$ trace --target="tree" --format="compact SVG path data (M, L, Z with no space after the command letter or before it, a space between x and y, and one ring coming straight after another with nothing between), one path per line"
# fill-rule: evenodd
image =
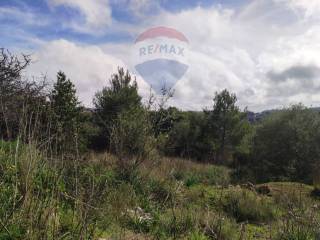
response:
M213 139L213 146L215 154L215 162L219 164L226 163L228 153L232 155L235 150L237 145L241 142L247 131L249 124L244 113L241 113L239 109L236 105L237 98L235 94L229 93L226 89L216 94L213 100L214 101L213 110L204 110L207 116L208 124L208 132L209 136Z
M312 183L312 178L314 174L316 176L320 173L314 171L318 170L320 155L320 118L319 114L301 105L295 105L290 108L275 112L267 118L257 127L254 139L254 147L253 160L251 164L254 169L256 176L259 181L281 181L285 180L294 181L302 181L308 183Z
M97 93L94 100L95 110L95 119L101 130L100 135L100 140L104 143L104 147L108 146L110 151L117 156L118 173L127 180L132 179L135 175L138 166L145 160L150 159L155 151L155 140L152 133L152 127L148 110L141 104L141 98L138 94L138 87L136 82L129 73L124 71L123 68L119 68L117 73L111 76L110 87L105 87L102 91Z
M96 93L94 100L95 112L95 120L96 124L100 127L100 133L97 140L95 144L97 148L106 148L110 143L110 138L112 126L118 118L121 113L126 112L133 108L142 108L141 98L138 93L138 89L137 85L136 80L132 78L128 71L125 72L123 68L119 68L117 73L113 75L110 80L110 86L106 87L101 91Z
M58 150L66 150L70 151L70 150L75 148L75 144L78 144L79 137L78 139L80 116L81 110L80 103L76 95L76 90L74 85L71 80L66 77L65 73L60 71L57 75L57 80L51 93L50 98L52 107L54 124L54 134L56 138Z
M150 120L149 112L145 109L141 107L133 107L129 109L121 112L113 123L110 128L110 150L116 155L118 159L117 163L118 167L117 169L122 178L129 180L135 177L139 165L146 160L151 160L157 156L156 143L152 130L152 126Z
M212 144L206 133L207 127L207 120L205 115L201 112L180 112L177 115L172 127L168 134L168 140L165 145L165 150L166 154L186 158L207 161L210 157L212 153Z
M0 138L9 139L14 139L19 136L25 138L25 139L33 137L36 135L41 135L41 131L37 134L34 133L35 129L38 130L40 122L42 111L46 104L46 95L43 91L45 87L45 82L37 82L22 78L23 71L28 67L31 61L30 57L26 55L18 56L13 54L7 50L1 48L0 51Z

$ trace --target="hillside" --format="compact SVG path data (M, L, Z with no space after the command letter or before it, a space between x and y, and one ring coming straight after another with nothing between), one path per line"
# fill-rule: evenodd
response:
M320 199L311 195L313 187L298 183L267 183L262 185L244 184L232 184L231 169L207 164L201 164L182 159L161 158L154 162L146 161L139 167L139 171L129 179L117 174L115 162L117 157L107 154L90 154L77 164L77 171L54 170L41 160L41 156L31 146L22 148L17 152L17 146L0 143L1 173L2 175L0 197L3 206L0 213L2 217L7 217L7 221L1 223L0 239L52 239L79 239L83 238L96 239L185 239L195 240L216 239L262 239L313 239L318 234L320 217ZM86 231L80 226L86 226Z

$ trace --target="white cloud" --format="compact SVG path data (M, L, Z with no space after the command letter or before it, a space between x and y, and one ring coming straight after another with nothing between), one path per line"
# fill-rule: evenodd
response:
M9 20L13 21L18 22L24 25L40 26L44 26L50 23L48 19L42 16L41 19L43 20L39 21L39 16L37 16L37 13L33 12L31 9L27 8L22 9L15 7L0 7L0 20Z
M263 72L267 73L267 80L271 81L271 84L266 88L267 94L273 97L278 96L288 98L289 101L298 102L300 101L306 104L320 104L320 97L319 93L320 87L320 27L313 26L305 32L299 35L292 37L283 37L271 48L264 52L259 58L259 64Z
M293 9L297 10L297 12L298 14L301 9L303 12L303 16L307 18L318 18L319 20L320 8L320 1L318 0L273 0L276 2L284 3L286 4Z
M142 22L136 26L131 25L129 31L133 33L142 29L161 25L175 28L185 34L190 43L189 68L185 76L176 84L176 92L172 104L185 109L195 109L199 110L210 105L215 92L226 88L236 93L241 107L247 106L252 110L258 111L270 108L279 107L300 101L308 105L320 105L320 76L317 76L320 65L320 32L319 21L315 21L315 17L305 17L307 7L316 11L318 1L312 1L303 8L290 4L303 3L308 1L280 0L256 0L238 10L214 6L206 9L199 7L174 13L161 11L159 15L148 18L148 22ZM50 42L38 51L36 55L39 60L33 69L34 73L45 72L54 77L57 71L61 69L66 72L69 77L75 81L82 99L86 104L90 104L93 94L108 82L106 81L119 65L126 65L130 70L134 69L134 59L129 57L133 43L106 43L99 46L82 46L63 40ZM148 96L148 86L138 77L139 85L144 96ZM60 2L76 2L73 0L50 0ZM284 76L283 82L274 81ZM117 28L118 23L114 23L112 28ZM310 11L309 16L316 14ZM304 17L302 22L299 14ZM309 70L314 72L308 75Z
M304 32L298 35L294 36L284 36L278 39L273 46L261 54L259 58L259 63L264 71L274 70L281 71L294 65L320 65L320 26L312 26Z
M63 6L73 8L79 11L83 15L84 19L84 23L80 21L72 21L70 25L73 29L80 32L97 33L101 32L105 32L107 27L111 24L112 20L111 13L111 9L109 5L109 0L47 0L50 6L53 7Z
M41 49L32 56L34 62L28 70L28 76L39 76L39 73L46 75L51 82L55 81L56 74L60 70L66 73L67 77L71 79L75 84L81 101L88 106L92 106L92 99L95 93L100 90L105 86L108 85L110 76L117 71L118 66L125 66L125 64L120 60L102 51L99 47L93 46L81 46L65 40L57 40L45 44Z
M258 0L237 11L220 7L213 7L205 9L200 7L175 13L164 12L150 22L154 25L165 25L173 27L182 32L189 38L191 48L193 53L190 57L190 66L186 75L176 86L176 97L175 102L180 106L191 109L198 109L210 105L215 91L227 88L237 93L239 102L242 107L248 106L251 110L261 110L286 105L303 100L308 105L320 103L315 101L319 98L319 94L314 92L311 97L309 92L299 88L304 80L295 80L295 91L290 91L286 94L282 94L285 87L279 86L279 92L273 90L274 84L267 76L269 72L297 66L320 66L318 46L319 46L319 30L318 23L312 20L301 22L299 17L285 5L281 3L272 4L265 0ZM288 82L288 90L292 83ZM272 90L274 94L269 95ZM276 92L280 96L275 96Z
M251 22L240 21L236 14L233 10L213 7L208 9L199 8L183 11L177 14L169 13L165 13L155 19L153 25L164 25L171 26L184 33L189 38L191 53L189 56L189 70L182 80L176 85L175 104L186 109L200 109L211 104L215 92L226 88L237 93L240 103L242 107L249 106L256 109L263 103L263 99L261 95L260 80L257 76L257 64L256 57L259 53L259 50L264 43L263 39L266 34L259 29L255 29ZM257 31L257 36L253 38L254 31ZM269 27L267 31L271 31Z

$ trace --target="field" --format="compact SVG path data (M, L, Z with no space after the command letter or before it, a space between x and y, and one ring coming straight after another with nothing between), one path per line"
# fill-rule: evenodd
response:
M311 195L314 187L298 183L273 182L260 185L234 183L232 177L232 171L225 167L197 163L183 159L163 158L143 162L135 173L129 177L119 174L116 168L117 157L107 154L88 153L76 161L70 161L66 156L63 166L54 159L46 159L30 145L22 146L17 143L9 143L1 142L0 149L1 169L0 197L2 206L0 212L2 220L1 224L0 239L147 239L187 239L194 240L217 239L262 239L307 240L315 239L320 225L320 200Z

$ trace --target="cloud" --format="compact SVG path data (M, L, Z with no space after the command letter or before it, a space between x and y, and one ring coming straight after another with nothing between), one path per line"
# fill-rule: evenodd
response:
M320 31L319 22L314 20L317 16L314 12L305 14L310 5L315 12L317 8L316 2L298 1L304 3L303 7L299 7L294 0L256 0L237 9L215 5L207 8L199 7L182 10L178 12L167 12L163 9L153 16L148 16L147 20L124 25L116 21L111 22L110 29L120 29L127 33L136 35L150 27L159 26L166 26L175 28L184 33L189 40L190 51L187 57L189 68L186 74L176 85L175 96L170 103L184 109L200 110L204 107L211 105L214 93L225 88L237 94L241 108L247 106L252 110L257 111L286 105L300 101L307 105L320 105L320 84L318 72L320 64ZM134 42L121 42L116 39L112 42L108 42L98 45L83 45L64 40L51 41L42 45L36 53L38 61L33 69L33 73L40 72L49 73L53 80L57 70L64 70L76 84L82 99L85 103L90 105L93 94L108 82L106 81L119 65L124 65L134 72L135 60L130 57L130 52L133 47ZM110 19L101 20L105 15L94 13L95 18L89 18L91 12L83 4L88 2L70 0L50 0L53 7L62 6L68 6L81 12L85 20L83 28L94 33L110 23ZM142 3L151 3L145 0L120 0L119 4L128 3L127 8L137 9L143 13L145 7ZM144 96L148 95L148 87L138 75L139 85ZM104 11L110 7L105 0L100 10ZM90 3L94 10L98 1L94 0ZM78 28L81 22L76 22ZM76 41L81 43L81 38Z
M28 70L28 76L39 76L40 73L47 76L50 81L54 83L57 72L61 70L66 73L67 77L71 79L75 84L81 101L88 106L92 106L92 99L95 93L100 90L105 86L108 85L108 81L111 75L116 72L118 67L125 67L125 64L120 60L102 51L99 47L93 46L86 46L78 45L69 41L63 39L45 43L33 56L32 54L33 63Z
M158 1L146 0L111 0L111 2L116 8L124 10L128 14L130 14L136 18L141 19L149 15L157 13L162 9L159 2Z
M264 80L270 84L265 87L267 97L275 97L279 96L278 100L287 103L291 100L295 102L300 101L309 105L314 104L318 105L320 102L319 94L320 86L320 61L319 57L320 51L320 30L319 26L314 26L310 25L306 30L306 31L294 36L284 36L274 43L273 46L268 49L259 56L259 63L262 71L265 75Z
M320 66L320 29L317 21L312 19L303 21L290 9L282 3L271 3L265 0L258 0L238 10L214 6L206 9L199 7L175 13L163 13L151 22L155 25L165 25L174 27L184 33L189 39L191 49L194 54L190 56L190 64L188 72L182 80L177 84L176 101L184 103L184 108L198 109L211 103L215 91L226 88L236 93L241 107L247 106L251 109L259 111L264 109L277 107L301 101L307 105L320 104L320 96L318 92L320 85L319 76L316 68L307 69L308 66ZM283 77L287 75L300 74L302 78L302 70L306 75L313 76L313 80L307 79L295 78L285 81L281 84L276 84L270 78L273 72L273 77ZM308 69L315 72L307 72Z
M281 72L276 72L270 71L272 72L267 73L268 78L273 82L273 85L270 85L269 95L272 96L278 96L276 95L287 96L300 95L304 94L308 95L313 94L318 94L320 89L320 82L317 80L320 80L320 68L316 66L301 66L293 66Z
M108 0L47 0L50 6L54 8L61 6L72 8L78 10L84 18L84 22L80 20L76 21L77 20L73 20L69 26L76 31L87 33L94 33L105 32L107 27L111 24L112 20L111 11Z
M39 27L47 25L49 21L46 17L42 16L41 19L43 20L39 21L39 16L36 12L29 8L25 8L21 9L17 7L0 7L0 20L5 21L10 21L24 25L37 26Z
M257 57L260 53L262 46L270 39L263 37L268 34L262 31L262 26L257 26L250 21L239 19L238 13L231 9L213 7L205 9L200 7L182 11L178 13L164 13L153 20L152 25L165 25L173 27L185 34L189 40L190 44L190 53L188 57L189 67L187 74L177 83L174 100L174 104L185 109L202 109L203 107L211 105L215 92L226 88L236 93L238 97L241 107L249 106L254 109L262 108L262 105L266 105L261 84L261 80L258 76ZM266 32L274 32L270 27L263 27Z
M320 6L320 1L318 0L273 0L276 2L280 3L284 3L294 10L296 10L296 13L303 16L305 18L318 18L319 20ZM299 14L300 12L298 11L302 11L302 14Z
M299 66L293 66L289 68L284 71L277 73L272 71L267 74L270 79L275 82L284 82L291 79L304 80L309 81L318 78L320 78L320 68L316 66L301 66L297 65Z

